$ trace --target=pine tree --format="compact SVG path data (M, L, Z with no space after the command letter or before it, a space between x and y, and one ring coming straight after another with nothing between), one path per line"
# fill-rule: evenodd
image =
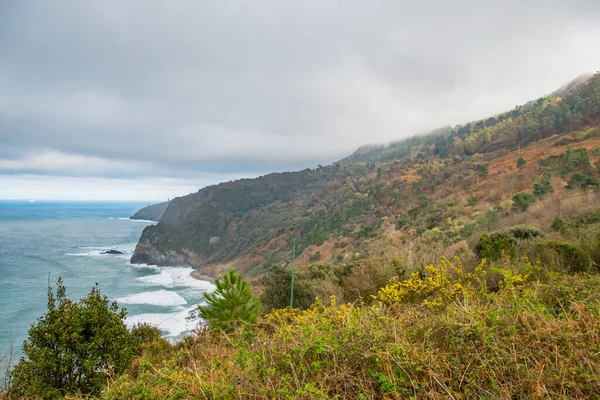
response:
M209 306L200 306L199 311L202 318L208 321L212 329L219 329L229 333L233 332L240 326L246 323L255 323L257 318L260 305L260 301L254 297L251 291L249 283L240 275L230 269L221 279L217 279L215 283L217 289L212 293L204 295Z

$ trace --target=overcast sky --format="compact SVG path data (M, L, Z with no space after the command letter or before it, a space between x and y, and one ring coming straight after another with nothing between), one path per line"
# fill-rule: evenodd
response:
M275 171L303 169L343 158L362 144L383 143L442 126L488 116L549 93L581 73L600 70L600 0L474 0L400 1L354 0L250 1L78 0L34 1L0 1L0 198L107 199L159 200L188 193L208 184Z

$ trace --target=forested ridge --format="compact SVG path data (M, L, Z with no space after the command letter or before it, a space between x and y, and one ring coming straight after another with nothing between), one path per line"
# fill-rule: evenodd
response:
M196 193L172 200L158 225L146 228L132 261L167 265L188 263L197 267L204 273L214 275L232 266L250 276L261 275L272 266L288 263L292 239L299 240L300 264L312 261L342 262L365 254L370 244L403 229L405 240L439 242L447 246L464 239L473 240L472 233L487 228L487 223L512 210L512 197L522 192L532 192L538 201L550 191L556 196L564 194L562 188L579 189L580 183L569 184L570 180L587 181L590 188L599 174L595 167L600 111L600 74L594 76L560 96L544 97L504 113L460 126L443 128L426 135L416 136L386 146L364 149L337 163L296 172L276 173L257 178L229 182L205 188ZM545 167L548 157L559 157L570 149L584 151L589 163L576 166L573 171L557 174L555 170ZM522 158L525 164L517 166L516 160Z

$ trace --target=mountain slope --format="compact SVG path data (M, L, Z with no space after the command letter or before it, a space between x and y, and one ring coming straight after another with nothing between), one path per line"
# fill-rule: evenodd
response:
M169 205L169 201L165 202L159 203L150 205L141 209L129 218L131 219L156 221L158 222L165 211Z
M366 147L337 164L312 170L274 174L211 186L189 195L172 200L158 224L145 228L131 262L165 265L191 264L205 274L214 275L232 266L249 276L260 275L272 265L286 263L290 258L292 239L299 239L299 264L319 261L340 262L358 258L395 238L403 243L448 246L470 238L503 215L505 220L522 218L512 209L512 196L520 192L534 192L537 186L553 189L550 193L539 194L538 199L570 195L569 183L584 176L596 180L597 171L593 166L600 153L594 150L600 146L600 75L596 75L563 96L542 98L494 117L460 126L443 128L427 135L417 136L385 146ZM517 160L522 157L527 164L517 169ZM572 157L584 160L571 166Z

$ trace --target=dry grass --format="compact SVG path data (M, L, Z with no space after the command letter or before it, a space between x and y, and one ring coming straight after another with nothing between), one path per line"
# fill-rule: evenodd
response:
M257 326L229 336L206 330L176 347L150 346L128 376L119 377L105 389L102 399L129 398L198 398L203 399L254 398L263 399L282 398L321 399L325 398L396 399L516 399L590 399L600 397L600 317L599 276L571 276L551 274L529 264L504 267L502 289L495 294L467 287L443 308L426 307L427 294L408 302L369 306L359 305L317 304L307 311L284 309L265 316ZM454 290L455 281L438 290Z

